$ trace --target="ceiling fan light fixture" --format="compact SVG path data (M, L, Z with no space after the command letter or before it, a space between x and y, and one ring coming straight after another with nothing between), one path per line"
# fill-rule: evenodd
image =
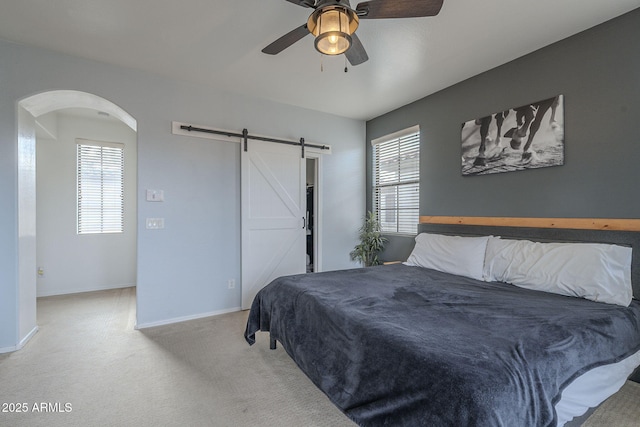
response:
M316 38L314 43L315 47L320 53L328 55L338 55L343 53L349 49L352 41L351 36L357 28L359 23L359 19L353 10L339 5L328 6L318 9L309 17L307 25L308 29Z
M351 36L345 33L336 31L329 31L331 32L326 32L320 35L316 38L314 43L315 47L320 53L328 55L338 55L347 51L351 45Z

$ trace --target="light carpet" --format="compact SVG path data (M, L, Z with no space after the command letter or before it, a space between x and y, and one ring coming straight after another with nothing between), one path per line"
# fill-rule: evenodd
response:
M0 355L0 402L27 403L27 413L0 413L0 426L302 426L354 426L308 379L281 348L271 352L266 334L260 334L259 341L251 348L243 339L247 313L239 312L142 330L135 330L135 289L124 289L42 298L38 300L38 332L21 351ZM57 405L63 411L37 412L33 407L42 403L55 410ZM66 403L71 404L71 412L64 412Z
M0 426L311 426L354 426L298 368L280 346L275 350L269 350L268 334L258 334L256 345L249 347L242 336L248 312L239 312L142 330L135 330L135 288L38 298L38 332L21 351L0 355L0 403L12 412L0 412ZM638 425L640 385L628 382L622 390L598 409L584 425L589 427ZM16 413L18 406L26 411Z
M635 382L627 381L620 391L601 404L598 408L586 421L582 427L636 427L640 426L640 384Z

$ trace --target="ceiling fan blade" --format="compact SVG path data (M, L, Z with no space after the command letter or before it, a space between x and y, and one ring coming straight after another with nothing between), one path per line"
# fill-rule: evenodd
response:
M368 56L358 36L355 33L351 35L352 40L350 48L344 53L346 57L352 66L355 66L365 62L368 60Z
M356 13L360 19L404 18L417 17L434 16L438 14L443 4L443 0L373 0L359 3L356 8Z
M286 1L305 7L314 7L314 0L286 0Z
M307 28L307 24L303 24L302 26L296 28L278 39L263 49L262 50L263 53L273 55L277 54L297 42L310 33Z

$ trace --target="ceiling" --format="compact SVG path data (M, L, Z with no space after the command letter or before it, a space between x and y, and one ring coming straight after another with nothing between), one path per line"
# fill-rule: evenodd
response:
M445 0L440 14L435 17L379 20L361 20L357 33L368 53L369 61L344 71L345 57L323 57L313 48L313 37L309 36L274 57L261 53L261 49L282 35L304 23L312 10L283 0L191 0L169 1L145 0L0 0L0 38L121 66L142 70L193 83L356 119L370 119L639 7L640 0Z

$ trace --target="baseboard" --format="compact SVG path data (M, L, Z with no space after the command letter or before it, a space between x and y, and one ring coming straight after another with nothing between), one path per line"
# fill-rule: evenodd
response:
M38 327L37 325L17 344L19 345L13 346L0 348L0 354L5 353L14 352L19 350L23 348L28 342L38 331Z
M116 285L112 285L89 287L78 288L72 289L57 289L41 291L39 289L37 292L36 297L42 297L71 294L89 292L108 290L115 289L127 288L137 286L134 284L120 284Z
M18 346L18 350L24 347L27 343L38 331L38 327L37 325L19 342Z
M13 352L18 350L18 347L16 346L9 346L11 347L6 347L0 348L0 354Z
M171 324L178 323L186 321L215 316L225 314L233 312L241 311L241 307L235 307L226 309L203 313L187 316L179 317L152 322L149 322L136 324L135 329L143 329L157 326L161 326Z

